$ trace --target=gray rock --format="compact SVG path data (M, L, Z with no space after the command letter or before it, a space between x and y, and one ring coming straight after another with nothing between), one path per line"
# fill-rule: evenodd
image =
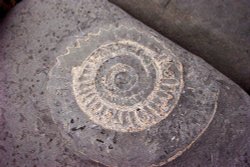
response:
M76 40L77 36L84 34L83 30L91 26L95 27L109 21L113 21L121 19L128 16L117 8L105 1L98 0L73 1L48 1L27 0L19 3L15 8L12 9L1 23L0 34L0 101L1 111L0 118L1 122L0 135L0 167L12 166L35 166L40 167L71 166L102 166L86 158L74 155L71 150L65 147L66 142L62 138L57 125L55 125L50 115L50 110L47 103L46 88L49 70L55 64L57 56L64 52L66 47Z
M27 1L19 4L5 19L1 25L0 60L0 95L1 99L0 108L0 166L87 166L150 166L154 165L179 166L199 166L228 166L232 164L236 166L247 166L249 162L249 117L250 99L248 95L235 84L201 59L183 49L144 25L136 21L119 9L104 1L61 1L57 3L52 1Z
M249 52L250 44L250 37L249 33L250 21L250 9L249 11L250 3L248 0L237 1L231 0L226 2L219 0L208 1L204 0L200 1L188 0L175 1L167 0L118 0L109 0L113 3L116 4L127 12L172 40L193 53L202 58L214 67L237 83L250 94L250 56Z

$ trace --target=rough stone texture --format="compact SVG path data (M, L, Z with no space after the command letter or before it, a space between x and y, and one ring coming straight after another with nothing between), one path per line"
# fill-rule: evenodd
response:
M250 54L249 50L250 46L250 37L249 33L250 23L250 1L246 0L237 1L233 0L222 1L220 0L214 0L210 1L204 0L199 1L193 0L180 0L176 1L166 0L109 0L113 3L116 4L133 16L156 30L196 55L201 57L214 67L237 83L250 94Z
M0 166L32 166L42 167L67 166L105 166L93 161L99 161L105 164L123 166L146 166L172 160L167 166L222 166L249 166L250 116L250 97L235 84L199 58L186 51L145 26L130 19L126 21L119 21L130 17L105 1L60 1L56 2L50 1L35 1L27 0L20 3L1 23L0 44L0 144ZM50 86L53 79L53 68L59 60L64 60L56 57L66 54L66 46L77 47L76 40L86 37L89 32L94 32L101 27L112 25L118 26L124 24L130 27L136 26L142 32L146 32L145 38L152 36L162 42L155 49L164 45L163 53L172 54L182 63L184 87L177 104L169 116L165 119L145 130L131 133L122 133L114 130L104 129L91 120L85 122L88 118L76 103L71 103L75 99L73 92L61 91L54 93ZM171 141L169 132L184 134L182 142ZM198 115L207 116L201 112L207 112L210 119L204 119L199 125L197 121L202 121ZM77 67L83 63L84 53L88 51L84 50L80 56ZM60 104L53 100L54 96L64 101L62 109ZM54 87L59 88L67 83L55 81ZM65 62L61 61L61 65L65 65L69 62L75 60L70 57ZM65 117L60 116L66 111L73 112ZM215 102L212 94L218 96ZM199 110L203 105L205 110ZM130 38L129 34L123 38ZM73 89L70 85L66 89ZM56 105L60 112L56 112ZM66 71L64 67L59 69Z
M0 118L1 122L0 141L0 167L15 166L40 167L71 166L101 166L83 157L78 157L65 147L65 142L60 135L58 127L53 122L50 115L50 110L47 104L46 85L48 78L48 73L50 69L56 62L56 57L65 51L65 47L69 45L75 40L77 36L84 34L83 30L91 26L95 27L108 21L112 22L128 16L106 1L95 1L91 0L77 1L53 1L49 0L45 1L27 0L20 2L13 10L12 9L1 23L0 38L0 87L1 111Z

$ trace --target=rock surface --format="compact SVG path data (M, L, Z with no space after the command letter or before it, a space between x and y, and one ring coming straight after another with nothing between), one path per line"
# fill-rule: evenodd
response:
M250 46L250 37L249 33L250 23L250 2L246 0L239 1L229 0L225 3L224 1L218 0L209 1L205 0L200 1L188 0L175 1L167 0L118 0L111 0L109 1L119 6L133 16L156 30L188 50L207 61L211 65L230 78L250 94L250 54L249 50Z
M154 165L177 166L224 166L249 166L249 137L250 99L248 95L230 80L218 72L201 59L186 51L162 36L136 21L116 7L105 1L57 1L37 1L27 0L20 3L1 23L0 44L0 112L0 166L49 166L105 166L101 164L113 166L149 166ZM115 110L119 113L124 113L118 123L112 112L102 115L98 114L97 110L100 105L108 107ZM97 98L92 102L85 91L96 93ZM87 89L86 83L95 81L95 89ZM145 105L149 107L155 114L146 113ZM140 122L132 121L135 114L139 115ZM91 70L86 74L92 74L86 78L84 70ZM137 95L134 99L130 99L131 94ZM159 92L161 87L167 91ZM166 104L161 103L162 98ZM90 109L97 114L93 114Z

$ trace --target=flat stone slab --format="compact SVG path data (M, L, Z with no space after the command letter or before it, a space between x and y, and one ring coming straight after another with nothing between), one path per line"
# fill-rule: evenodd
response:
M233 164L241 166L247 165L249 158L249 119L250 97L235 84L201 59L190 53L141 23L133 19L117 8L105 1L98 1L72 2L64 1L57 3L50 1L39 2L35 1L26 1L19 4L1 25L0 52L0 85L1 106L0 119L0 166L119 166L123 167L134 166L181 166L188 164L192 166L207 166L211 165L226 166Z

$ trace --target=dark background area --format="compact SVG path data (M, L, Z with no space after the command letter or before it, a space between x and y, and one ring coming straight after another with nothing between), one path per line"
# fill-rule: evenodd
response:
M2 18L6 15L8 11L18 3L23 0L0 0L0 18Z

